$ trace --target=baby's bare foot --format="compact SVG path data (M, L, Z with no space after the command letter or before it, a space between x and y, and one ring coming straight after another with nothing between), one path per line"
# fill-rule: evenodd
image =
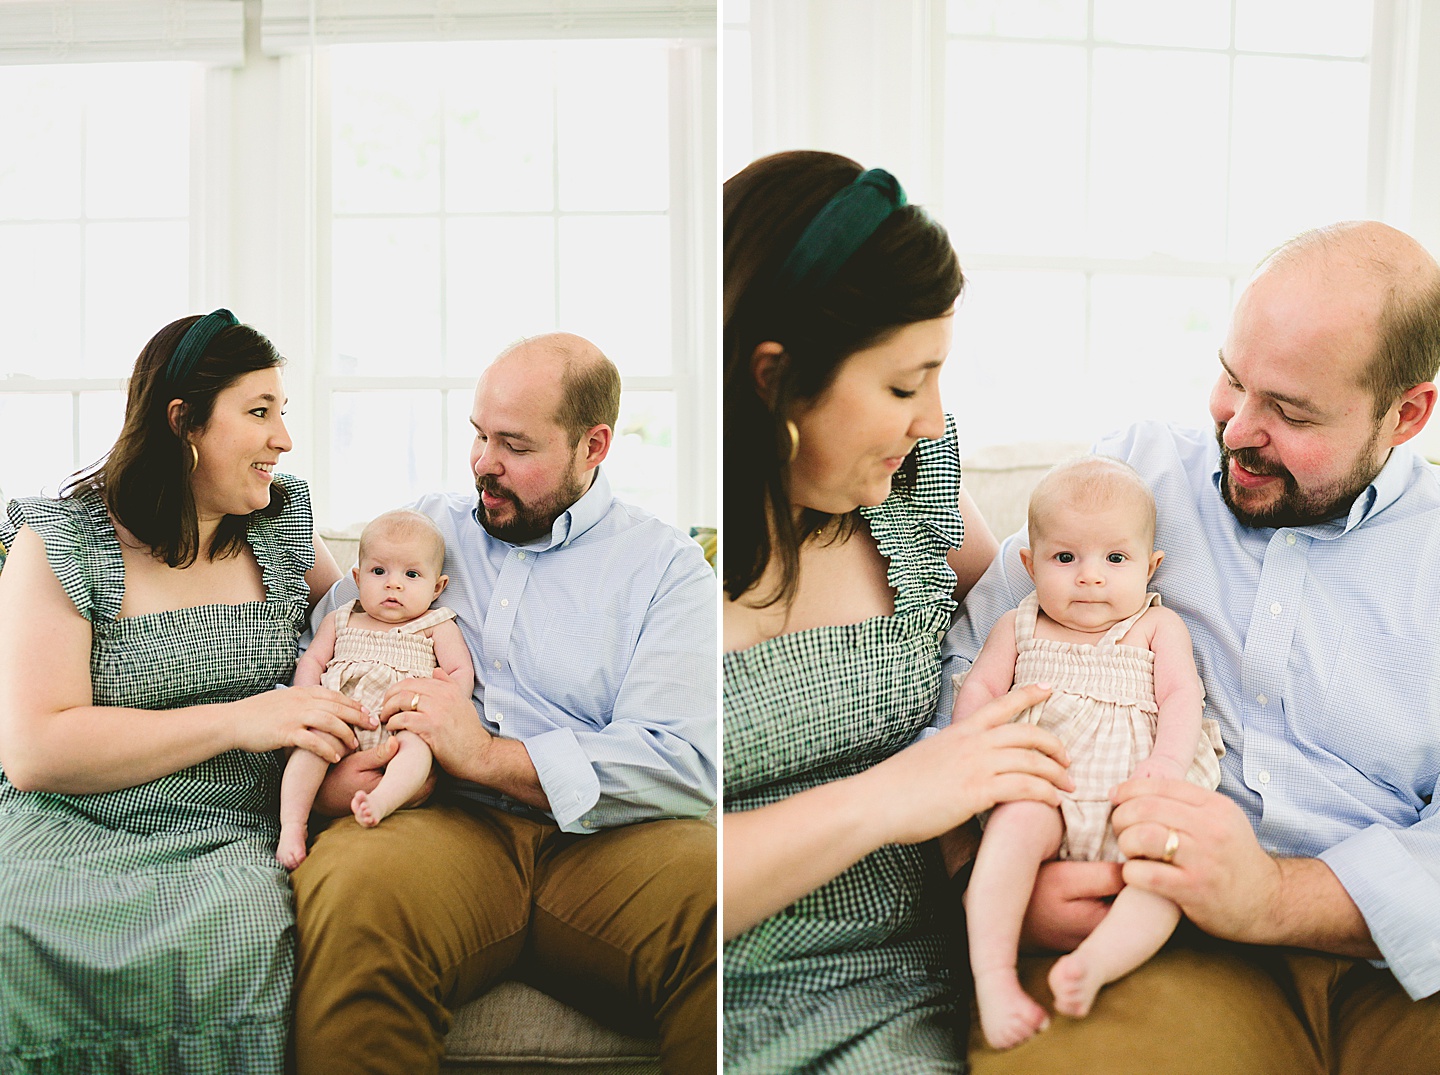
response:
M983 1034L988 1044L994 1049L1006 1049L1016 1046L1048 1027L1049 1019L1045 1010L1024 991L1013 968L1004 968L975 975L975 989Z
M1077 952L1062 957L1052 968L1047 979L1054 995L1055 1007L1058 1012L1077 1019L1085 1017L1089 1012L1099 990L1105 983L1099 970L1090 964L1081 953Z
M307 826L302 823L297 824L282 824L281 832L276 853L277 861L288 870L293 870L304 861L307 856L306 842L307 834Z
M356 792L352 799L351 810L358 823L364 827L376 827L383 820L384 814L376 808L365 791L361 790Z

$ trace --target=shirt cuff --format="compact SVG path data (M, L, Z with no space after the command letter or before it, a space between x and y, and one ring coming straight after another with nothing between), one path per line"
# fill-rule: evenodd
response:
M551 813L562 831L584 834L594 831L594 826L584 824L579 820L593 808L599 799L599 779L572 730L561 728L528 738L523 741L549 803Z
M1418 1000L1440 991L1440 921L1434 911L1440 904L1440 883L1407 851L1393 830L1379 824L1370 826L1318 855L1335 874L1363 915L1373 939L1395 977L1412 999Z

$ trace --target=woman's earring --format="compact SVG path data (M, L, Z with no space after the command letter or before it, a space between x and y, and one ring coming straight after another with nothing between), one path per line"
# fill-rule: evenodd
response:
M188 443L192 453L192 465L189 471L193 474L198 467L198 450L192 441Z
M798 428L795 422L787 419L785 425L790 445L787 463L793 463L798 455L800 440L800 436Z

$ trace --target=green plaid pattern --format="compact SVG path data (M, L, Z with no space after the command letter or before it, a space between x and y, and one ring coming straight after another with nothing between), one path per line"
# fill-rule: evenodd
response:
M964 539L957 507L960 471L955 423L947 417L945 438L920 444L918 484L908 495L894 494L878 507L861 509L882 554L889 559L889 581L896 591L894 616L784 635L724 657L725 810L751 810L866 769L911 743L930 720L940 687L939 644L952 618L955 578L944 556ZM724 951L724 1055L726 1072L957 1072L963 1070L951 1030L952 1004L934 895L942 885L939 863L925 848L890 845L875 851L834 880L727 944Z
M0 777L0 1072L92 1073L109 1072L281 1072L293 968L293 908L287 876L273 859L278 830L279 755L231 751L148 784L101 794L71 796L19 791ZM290 680L309 595L302 575L314 563L309 492L299 480L277 475L291 499L279 519L253 518L248 534L266 585L266 600L237 606L204 606L117 620L123 584L121 552L102 503L95 496L69 501L25 499L10 503L0 536L8 544L22 523L41 534L55 576L93 628L91 671L95 704L160 709L238 700Z

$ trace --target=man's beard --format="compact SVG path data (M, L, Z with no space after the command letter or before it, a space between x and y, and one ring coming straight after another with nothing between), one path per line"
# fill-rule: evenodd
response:
M493 520L482 499L477 503L477 518L486 531L495 538L513 544L524 544L548 534L559 516L577 501L588 489L590 474L575 475L571 474L549 495L532 503L523 502L491 476L483 476L476 479L477 494L483 491L492 495L505 497L508 503L500 508L510 516L504 523Z
M1216 425L1216 436L1220 450L1222 498L1230 511L1244 526L1256 528L1298 527L1324 522L1347 515L1356 498L1373 480L1379 469L1373 462L1373 453L1380 436L1380 428L1377 423L1371 439L1360 453L1350 471L1339 479L1321 488L1302 491L1293 475L1278 463L1265 460L1255 448L1228 449L1223 440L1224 425ZM1251 511L1239 504L1232 488L1229 463L1232 459L1251 473L1279 477L1282 484L1282 492L1263 509Z

